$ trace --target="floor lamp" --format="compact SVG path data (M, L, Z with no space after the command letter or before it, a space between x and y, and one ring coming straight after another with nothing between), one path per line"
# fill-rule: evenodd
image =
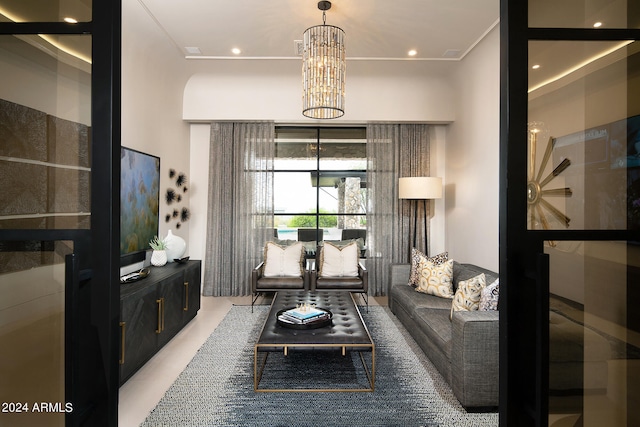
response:
M424 204L424 209L425 213L424 218L425 248L425 255L428 255L427 209L427 200L442 198L442 178L438 177L404 177L399 179L399 199L409 199L414 205L414 219L413 242L413 247L416 247L417 230L418 200L422 200ZM411 258L411 246L409 249L409 261Z

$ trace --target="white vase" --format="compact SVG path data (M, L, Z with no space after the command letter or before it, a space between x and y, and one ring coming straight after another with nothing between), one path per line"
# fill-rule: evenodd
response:
M163 239L166 246L167 257L167 261L170 263L174 261L174 259L178 259L182 258L186 250L186 244L185 240L178 236L173 234L171 230L169 230L167 236Z
M152 253L151 260L151 264L155 266L164 266L167 262L167 254L166 250L153 250Z

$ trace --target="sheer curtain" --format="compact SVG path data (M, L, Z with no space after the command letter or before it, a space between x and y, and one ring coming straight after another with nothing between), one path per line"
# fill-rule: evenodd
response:
M398 181L399 177L418 176L429 176L429 125L412 124L369 123L367 127L367 178L369 182L367 193L367 245L368 249L367 268L369 272L369 286L374 296L383 296L388 294L389 265L393 263L408 263L412 241L414 222L414 201L398 200ZM423 203L418 203L417 248L424 252L424 239L419 238L424 235L424 215L430 213L424 211Z
M275 128L273 122L213 122L211 126L209 173L208 215L203 295L220 296L238 296L251 294L250 275L253 268L262 260L264 243L273 235L273 164L275 149Z

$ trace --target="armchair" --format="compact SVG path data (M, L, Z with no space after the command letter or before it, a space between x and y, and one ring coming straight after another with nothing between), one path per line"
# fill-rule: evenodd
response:
M325 242L323 246L318 248L314 265L309 272L310 289L312 292L317 290L330 291L340 291L356 293L360 293L365 303L368 311L368 273L365 266L357 257L358 252L356 243L350 244L355 246L355 251L356 257L354 262L357 264L357 274L349 274L347 275L323 272L323 252L329 243Z
M251 275L252 292L253 296L251 305L253 310L253 306L260 294L268 292L276 292L280 290L309 290L309 272L307 268L302 265L304 257L303 247L301 242L288 247L281 247L271 242L267 242L265 249L265 260L258 265L252 270Z
M269 292L276 292L282 290L309 290L309 271L305 269L301 275L297 277L286 276L264 277L264 260L252 270L251 279L253 296L251 305L253 310L253 306L261 294Z

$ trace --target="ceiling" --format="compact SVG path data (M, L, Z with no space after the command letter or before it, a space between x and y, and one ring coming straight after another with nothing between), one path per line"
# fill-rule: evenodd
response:
M455 60L465 56L499 20L499 0L334 0L326 15L326 24L342 27L346 34L347 59L354 60L360 58L376 59ZM318 8L318 0L245 0L225 1L203 0L122 0L126 2L138 1L185 57L220 58L295 58L294 41L301 40L304 30L309 27L322 24L322 12ZM80 21L91 20L91 0L66 0L47 2L40 0L0 0L0 20L29 21L58 21L69 15ZM187 47L198 47L201 53L195 55L188 52ZM418 53L410 59L407 52L412 49ZM236 55L231 52L232 47L240 49L241 53Z
M465 57L499 21L499 0L334 0L326 15L326 24L342 27L346 34L347 61L365 60L388 61L458 61ZM186 59L297 59L295 41L300 40L306 28L322 24L322 13L316 0L237 0L233 1L197 0L121 0L139 4ZM529 49L531 65L542 64L538 70L529 70L529 88L538 87L587 64L604 54L614 51L622 45L618 42L590 43L548 42L532 42ZM563 4L570 4L575 12L557 13L555 2L541 2L539 7L529 11L532 26L559 26L588 28L595 20L602 20L607 26L624 27L627 11L624 0L594 0L603 4L587 13L575 13L584 7L584 0L564 0ZM0 0L0 21L59 21L68 15L83 21L91 20L91 0L64 0L44 2L40 0ZM79 36L61 36L58 41L54 36L46 40L68 48L71 55L81 58L90 58L90 38ZM408 56L409 50L416 50L415 56ZM240 49L240 54L231 53L233 48ZM192 53L192 48L197 48L198 53Z
M414 49L417 53L412 60L461 59L499 21L499 0L334 0L326 15L326 23L340 27L345 31L347 58L353 60L358 58L377 59L409 59L408 51ZM301 40L306 28L322 24L322 14L316 0L238 0L234 1L182 0L178 3L164 0L138 0L162 28L186 57L195 56L221 58L295 58L294 40ZM201 54L193 55L186 51L185 47L198 47ZM242 52L235 56L231 51L234 47Z

